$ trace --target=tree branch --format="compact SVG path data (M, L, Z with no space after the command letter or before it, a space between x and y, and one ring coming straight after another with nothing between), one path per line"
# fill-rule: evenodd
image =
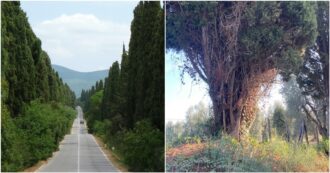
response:
M207 83L208 83L208 79L203 73L197 64L194 60L193 55L192 57L191 53L188 53L188 57L193 67L199 75L200 78Z
M320 125L318 121L311 115L307 108L303 105L302 108L306 114L308 118L309 117L316 125Z

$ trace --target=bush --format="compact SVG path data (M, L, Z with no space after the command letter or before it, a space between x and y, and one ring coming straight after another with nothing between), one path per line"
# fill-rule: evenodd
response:
M6 143L2 143L2 171L17 171L34 164L38 161L50 157L53 151L57 149L59 142L70 129L75 116L75 111L71 108L56 103L48 104L41 103L37 100L32 102L24 107L23 113L17 119L11 120L12 119L5 114L2 124L2 130L6 129L6 132L2 132L2 140Z
M164 134L157 129L153 127L149 121L144 120L136 123L134 129L125 133L124 140L124 146L122 151L124 156L125 161L129 167L131 171L146 171L159 172L164 170Z
M210 172L226 172L228 171L233 172L250 171L248 172L258 171L262 171L264 172L271 171L271 169L267 164L263 164L262 160L248 156L243 154L244 148L240 143L229 137L225 136L220 139L222 140L214 141L209 141L204 149L200 152L195 154L191 157L185 157L179 156L175 158L171 161L167 162L166 169L167 171L186 172Z
M23 147L26 145L23 145L23 140L24 135L23 135L21 130L17 128L14 122L10 116L8 111L6 107L2 106L1 111L1 163L1 171L18 171L23 167L24 163L24 152Z
M101 121L96 120L94 123L92 129L93 127L93 131L96 135L101 137L102 139L105 134L105 130L106 132L105 127L105 123Z
M329 155L329 139L323 139L318 146L318 150L328 155Z
M272 142L259 143L253 138L238 142L230 137L224 136L219 140L210 140L202 151L195 153L191 156L186 157L182 156L176 156L168 160L166 167L166 171L176 171L180 172L193 171L202 171L206 172L211 171L217 171L222 172L233 171L237 172L246 171L254 172L255 171L261 172L276 171L328 171L328 159L323 155L325 154L318 153L315 147L299 144L289 143L279 138L273 138Z

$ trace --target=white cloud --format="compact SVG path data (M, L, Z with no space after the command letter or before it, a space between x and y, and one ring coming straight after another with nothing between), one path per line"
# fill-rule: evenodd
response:
M107 68L115 61L120 59L122 51L122 46L123 42L128 45L130 34L130 24L121 24L101 19L92 14L85 14L78 13L71 15L64 14L54 19L44 21L38 24L33 28L36 34L42 41L42 48L49 53L52 63L62 65L80 71L90 71L98 69L101 65Z

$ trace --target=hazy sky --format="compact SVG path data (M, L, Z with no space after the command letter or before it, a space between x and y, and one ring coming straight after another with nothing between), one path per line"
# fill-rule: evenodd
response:
M197 104L201 101L207 105L211 103L208 93L208 88L206 84L202 82L198 83L192 83L192 79L186 74L184 79L185 85L182 84L180 75L181 73L179 67L179 62L176 61L177 57L184 56L181 54L176 54L172 52L167 52L165 55L165 118L166 122L171 121L175 122L184 120L187 111L189 107Z
M133 11L138 2L134 1L88 2L63 2L59 1L55 2L47 2L33 1L27 2L25 1L20 3L22 8L26 13L29 21L35 33L42 41L42 47L49 55L53 64L57 64L79 71L92 71L104 69L108 69L115 60L119 61L122 53L122 46L124 42L128 49L130 34L130 25L133 18Z
M184 80L185 84L182 84L180 75L181 73L179 67L181 62L176 59L184 57L183 53L179 54L173 53L172 51L168 51L165 56L165 120L167 122L171 121L174 122L182 121L185 119L188 108L197 104L201 101L205 103L205 105L211 105L211 101L208 92L208 86L202 81L197 84L195 83L192 84L192 79L186 74ZM279 79L272 85L268 95L261 99L260 100L258 105L265 117L269 115L266 114L269 113L269 109L274 106L274 103L277 102L284 104L284 99L280 93L281 83Z

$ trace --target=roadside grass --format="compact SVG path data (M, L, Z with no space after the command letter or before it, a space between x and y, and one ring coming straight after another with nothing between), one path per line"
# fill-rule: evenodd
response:
M279 138L274 138L273 141L261 143L252 138L249 138L241 142L239 142L232 138L224 135L220 140L207 140L201 148L197 149L193 152L185 152L186 148L190 148L194 146L199 146L202 144L185 144L181 146L167 150L166 155L166 171L171 172L215 172L228 172L226 171L237 172L245 171L252 172L296 172L315 171L329 172L329 158L321 151L317 150L317 146L310 146L303 144L289 143ZM182 152L172 152L178 149Z

